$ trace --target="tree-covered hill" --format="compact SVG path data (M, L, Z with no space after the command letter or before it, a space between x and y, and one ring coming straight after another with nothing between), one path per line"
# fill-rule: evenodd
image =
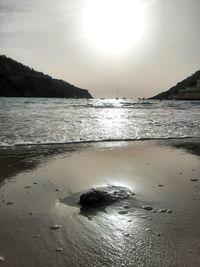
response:
M91 94L87 90L79 88L73 85L62 80L54 79L48 75L45 75L44 73L36 71L12 59L5 56L6 55L0 55L0 96L11 97L47 97L70 98L92 98Z
M184 100L187 100L187 93L189 101L192 97L190 97L189 92L185 90L187 89L185 88L190 88L195 87L198 89L196 91L195 97L197 97L198 98L194 100L200 100L200 88L198 88L195 86L197 86L197 81L200 80L200 70L197 71L197 72L183 80L184 81L179 82L174 86L168 90L157 95L151 98L152 99L173 99L177 97L178 99L184 98ZM199 89L199 93L198 91Z

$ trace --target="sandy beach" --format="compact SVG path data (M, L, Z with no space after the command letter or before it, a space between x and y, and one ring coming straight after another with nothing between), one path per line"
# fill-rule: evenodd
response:
M183 139L125 142L111 142L42 146L18 146L0 149L0 265L8 267L40 267L71 266L75 267L126 266L152 266L167 267L200 266L200 163L200 141L197 137L193 139ZM107 207L103 210L83 213L80 212L80 207L72 197L78 193L97 187L114 186L127 187L136 194L133 198L117 202ZM145 210L148 205L153 210ZM65 199L72 199L68 203Z

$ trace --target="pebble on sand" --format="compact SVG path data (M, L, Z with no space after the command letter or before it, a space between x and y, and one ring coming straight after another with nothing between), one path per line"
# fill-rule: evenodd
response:
M41 237L40 234L35 234L35 236L33 237L37 238Z
M170 208L169 210L168 208L167 213L172 214L173 212Z
M141 207L145 210L149 210L149 211L154 209L150 206L143 206Z
M127 214L129 212L126 210L121 210L117 213L122 214Z
M62 252L63 250L63 248L59 247L57 249L56 247L56 252Z
M125 237L129 237L131 235L129 233L125 233L124 235Z
M152 229L151 228L147 228L146 230L145 228L145 232L152 232Z
M31 188L31 186L24 186L25 189L27 189Z
M11 205L15 204L11 201L10 201L5 204L9 205Z
M195 182L199 181L198 180L197 178L193 178L191 179L190 180L190 181Z
M56 230L62 228L62 225L58 225L57 224L50 226L51 231L52 230Z
M162 213L166 213L168 211L165 209L159 209L159 211L157 212Z
M157 213L158 211L154 209L153 208L152 213Z

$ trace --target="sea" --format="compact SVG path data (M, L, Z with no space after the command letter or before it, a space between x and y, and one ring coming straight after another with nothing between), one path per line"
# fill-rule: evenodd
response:
M0 146L8 146L38 144L60 144L84 142L112 141L131 140L180 138L191 137L200 137L200 101L166 101L146 100L124 99L69 99L35 98L0 98Z

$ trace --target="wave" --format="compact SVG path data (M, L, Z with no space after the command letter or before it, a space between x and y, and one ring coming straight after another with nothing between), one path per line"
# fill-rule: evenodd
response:
M191 139L196 140L200 139L200 136L183 136L181 137L163 137L157 138L159 137L139 138L117 138L111 139L113 138L108 139L90 140L71 141L67 142L61 142L57 143L55 142L37 143L26 143L8 144L0 144L0 148L4 148L9 147L9 148L13 147L38 146L52 146L63 145L82 144L100 143L109 142L126 142L145 141L155 141L174 140L178 140Z
M140 104L136 103L122 103L119 105L111 105L113 104L105 105L94 105L90 104L84 105L70 105L70 107L78 108L82 107L80 108L85 108L102 109L124 109L122 108L126 109L130 108L132 109L147 108L151 107L156 108L154 107L156 106L151 103L144 103ZM66 108L68 108L67 106Z

